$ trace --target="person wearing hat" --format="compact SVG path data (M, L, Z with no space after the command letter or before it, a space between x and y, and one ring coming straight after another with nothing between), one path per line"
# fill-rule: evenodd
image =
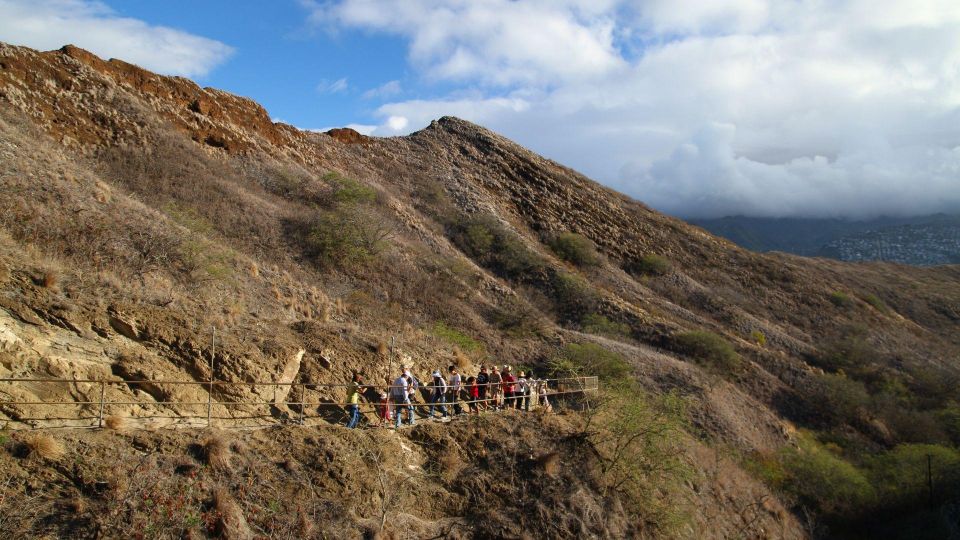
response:
M510 408L515 407L515 392L516 388L515 386L516 378L514 377L510 366L506 365L503 370L502 379L505 407Z
M529 389L525 371L521 370L518 374L516 388L516 409L529 411Z
M490 402L493 409L498 410L501 408L502 400L502 377L496 365L494 365L489 376Z
M433 419L435 406L440 411L443 418L448 418L448 413L445 404L445 395L447 390L447 386L443 376L438 369L432 373L432 380L430 384L430 403L428 411L428 417Z

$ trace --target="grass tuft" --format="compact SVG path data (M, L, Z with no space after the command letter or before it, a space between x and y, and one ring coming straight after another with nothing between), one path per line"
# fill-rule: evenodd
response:
M219 470L231 470L231 457L232 457L229 439L223 434L215 434L208 437L203 444L204 456L208 465L213 468Z
M24 439L24 442L28 451L28 456L32 458L38 458L46 460L54 461L63 457L65 453L65 448L62 443L48 434L35 433L27 435Z

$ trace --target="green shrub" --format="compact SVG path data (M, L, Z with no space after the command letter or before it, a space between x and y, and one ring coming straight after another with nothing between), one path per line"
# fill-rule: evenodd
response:
M884 302L877 296L873 294L869 294L862 298L867 303L873 307L878 311L882 313L888 313L888 308Z
M372 203L376 201L377 197L377 192L373 189L360 183L353 179L346 177L334 172L329 172L322 178L330 185L333 190L333 200L336 205Z
M507 229L491 215L481 214L464 219L452 226L451 237L461 250L480 264L493 270L504 277L522 281L543 270L545 263L540 256L528 248L518 236Z
M610 321L607 317L594 313L590 313L582 318L583 332L599 335L603 335L615 337L626 337L630 335L630 328L627 324Z
M600 259L593 242L589 239L579 234L570 232L564 232L555 236L548 241L549 247L562 259L575 265L585 267L599 265Z
M690 356L704 364L724 372L732 372L738 370L741 366L742 361L740 356L724 338L716 334L705 331L691 331L679 334L674 337L675 346L680 352Z
M866 475L856 467L833 453L822 445L808 432L798 432L797 447L787 447L781 451L780 458L786 473L783 483L783 489L796 497L804 505L828 514L841 515L850 515L870 505L874 499L875 492Z
M508 301L504 307L495 309L492 313L491 320L497 327L512 337L528 337L542 334L544 329L542 318L539 312L528 303L518 300Z
M765 346L767 342L766 334L762 331L757 329L751 332L751 340L755 343L761 347Z
M960 470L960 453L956 449L934 444L902 444L887 452L867 459L866 466L870 477L883 503L890 505L910 504L918 499L924 500L928 490L927 476L928 458L934 483L944 488L946 484L951 484L958 479L957 475Z
M432 333L438 337L458 346L461 349L468 352L475 352L483 350L483 345L478 341L458 330L448 326L443 322L437 322L432 329Z
M633 370L622 356L599 345L592 343L572 343L565 346L557 357L552 361L553 371L562 374L574 373L592 376L598 376L607 383L628 382L633 380L630 376Z
M590 446L590 451L599 461L598 474L602 493L615 493L623 497L625 511L644 524L645 532L652 537L680 537L688 519L683 505L676 502L683 498L684 486L692 477L692 468L683 458L682 443L686 404L675 392L656 398L636 388L621 386L603 388L588 429L586 441Z
M830 294L829 299L831 303L837 307L846 309L851 308L854 304L854 302L849 295L841 291L835 291Z
M823 423L834 425L843 423L854 424L859 421L861 411L867 408L870 403L870 396L861 382L849 379L841 374L823 374L812 376L806 386L802 391L806 404L806 411L812 415L813 420Z
M394 234L393 225L384 215L371 208L364 206L346 206L318 213L310 226L306 242L312 256L323 264L334 264L346 266L365 262L384 251Z
M640 274L657 276L666 274L670 271L672 266L669 260L661 256L654 254L649 254L642 257L638 260L634 262L631 269L635 272Z
M553 281L554 297L560 314L571 320L579 320L594 310L599 302L599 297L590 284L584 279L576 275L560 271L554 275Z

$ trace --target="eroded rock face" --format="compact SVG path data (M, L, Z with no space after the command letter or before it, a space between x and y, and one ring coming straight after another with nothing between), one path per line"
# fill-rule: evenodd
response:
M350 144L360 144L367 141L367 137L350 128L336 128L325 132L330 136L341 143Z

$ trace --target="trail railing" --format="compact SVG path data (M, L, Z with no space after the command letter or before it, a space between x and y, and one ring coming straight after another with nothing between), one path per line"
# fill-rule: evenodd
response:
M35 378L0 378L0 411L12 428L55 424L59 422L64 427L103 427L107 417L143 420L170 420L174 423L212 426L218 420L236 421L259 419L265 424L292 423L303 425L313 418L333 423L345 421L348 402L331 399L308 399L307 391L345 394L351 384L338 384L260 381L214 381ZM492 382L476 386L487 388L483 399L471 399L463 386L456 401L465 409L489 410L506 408L545 409L560 405L576 396L600 390L598 378L594 376L536 379L527 382L530 393L512 398L505 396L505 385ZM365 399L359 404L361 414L366 415L370 425L384 423L385 412L398 413L393 408L406 408L407 404L396 404L391 398L392 390L402 388L397 386L361 384L361 392ZM431 403L429 397L433 387L419 383L411 403L423 418L430 406L452 408L453 400ZM59 396L78 396L79 399L56 399L20 400L11 398L12 385L33 390L33 394L55 394ZM176 386L197 387L206 394L202 400L170 399L171 389ZM112 399L108 390L116 387L142 391L154 399L130 399L127 394ZM241 399L228 400L230 387L245 388L250 392ZM272 389L272 399L263 399L264 389ZM77 413L70 416L58 416L71 408ZM141 414L133 414L132 407L142 407ZM284 398L277 397L283 391Z

